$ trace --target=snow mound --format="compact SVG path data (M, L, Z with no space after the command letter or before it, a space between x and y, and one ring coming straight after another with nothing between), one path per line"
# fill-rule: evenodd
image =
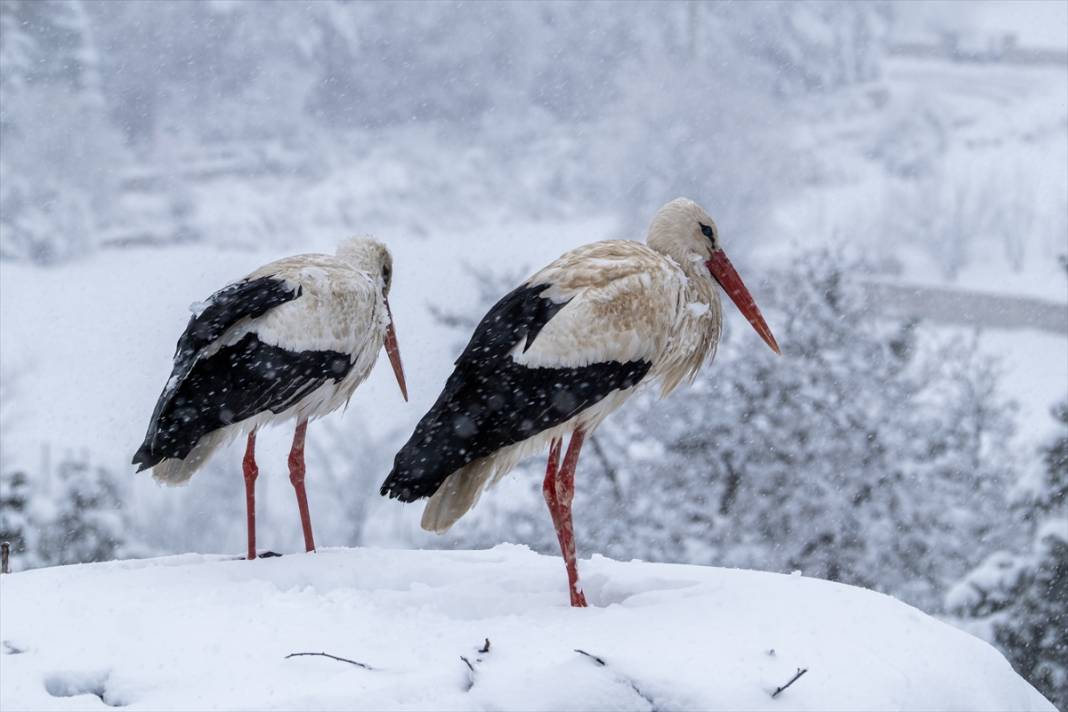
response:
M333 549L248 562L222 556L194 555L42 569L0 577L0 706L4 709L369 709L530 710L564 709L1053 710L989 645L886 596L857 588L808 578L740 570L593 559L581 563L589 610L569 609L562 561L504 544L489 551L437 551ZM324 652L368 666L320 656L286 657L297 652ZM774 698L773 693L801 670L808 671Z

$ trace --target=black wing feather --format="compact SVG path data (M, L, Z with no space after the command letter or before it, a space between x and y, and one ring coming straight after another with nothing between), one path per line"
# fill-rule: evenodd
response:
M419 423L411 437L395 458L393 469L381 487L381 494L409 501L433 495L448 476L464 465L565 422L612 392L636 385L647 373L651 364L645 361L617 362L612 361L571 368L532 368L517 363L508 355L517 343L525 339L524 350L528 349L542 328L566 305L540 296L550 285L522 286L502 298L480 322L437 401Z
M167 458L184 459L203 436L217 429L243 420L265 411L281 412L330 379L341 380L352 366L349 355L329 350L295 352L261 342L255 333L246 334L239 342L219 350L207 359L198 358L203 349L214 342L242 319L258 317L275 307L300 297L302 288L288 286L285 281L270 276L233 284L214 294L200 313L192 318L177 344L172 374L156 405L144 442L134 456L133 463L143 470Z
M250 280L244 280L230 285L210 296L202 310L191 318L184 332L177 342L172 377L176 374L184 375L200 351L218 339L241 319L258 317L275 307L301 297L302 291L301 286L289 287L284 280L269 276Z

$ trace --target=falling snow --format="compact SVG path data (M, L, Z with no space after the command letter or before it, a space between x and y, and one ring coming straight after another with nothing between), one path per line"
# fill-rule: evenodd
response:
M1059 708L1068 707L1068 487L1068 4L1032 1L890 2L426 3L2 0L0 29L0 539L10 542L12 575L1 577L0 707L48 708L102 702L148 708L317 707L790 707L1044 709L1005 661ZM715 219L717 239L744 278L784 352L773 355L726 297L717 356L662 402L653 388L637 392L587 441L576 478L575 537L592 611L568 611L557 540L543 502L544 451L522 461L444 537L419 530L419 509L377 495L398 451L435 400L480 319L500 299L567 251L604 239L642 240L655 209L679 195L696 199ZM304 547L286 461L291 431L265 428L259 438L259 542L285 556L253 565L223 560L245 549L241 446L222 446L186 488L161 488L129 465L172 367L178 335L211 310L217 290L289 254L333 253L347 237L373 234L392 250L391 300L411 398L405 403L384 357L346 405L311 425L307 445L308 494L320 545L319 557L288 556ZM539 397L540 408L566 412L599 384L584 378ZM874 657L834 612L860 620L896 652ZM321 649L381 667L372 673L318 658L282 659L288 651ZM687 297L672 304L682 320L707 318L715 305ZM318 321L292 338L345 340L336 323ZM448 425L461 435L480 428L485 413L457 412ZM500 413L509 401L483 382L478 408ZM511 411L500 416L525 432L538 429L538 417ZM192 654L158 667L160 639ZM202 638L230 625L242 630L205 652ZM633 333L617 338L629 354L655 349ZM510 358L544 367L521 338ZM802 668L809 670L773 701L769 693ZM322 622L314 637L296 625L304 617ZM647 291L664 275L644 272L636 279ZM771 629L758 615L793 613ZM600 356L564 348L577 364ZM907 645L906 631L934 646Z

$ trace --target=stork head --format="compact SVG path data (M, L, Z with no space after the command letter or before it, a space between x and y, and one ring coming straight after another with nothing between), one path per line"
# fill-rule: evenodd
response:
M690 266L696 267L695 272L701 273L705 270L730 298L770 348L777 353L782 353L754 300L724 252L719 240L718 230L712 218L694 201L684 198L677 198L664 205L655 215L649 229L647 242L650 247L673 258L691 273Z
M393 319L388 299L393 277L393 260L390 252L383 244L369 237L358 237L346 240L340 244L337 250L337 257L376 280L380 289L388 320L385 326L384 345L404 400L408 400L406 385Z
M348 263L357 269L379 279L383 295L388 296L391 284L392 272L392 256L388 249L385 245L370 237L355 237L343 241L338 247L336 253L338 258Z

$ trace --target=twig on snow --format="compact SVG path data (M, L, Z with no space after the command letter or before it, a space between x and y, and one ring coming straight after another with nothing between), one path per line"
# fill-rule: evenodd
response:
M629 685L636 694L649 704L650 710L655 712L658 708L654 700L640 689L637 684L630 678L616 672L615 676L619 681L624 682ZM606 661L602 658L580 649L575 649L573 651L589 658L596 664L601 667L607 667Z
M338 661L343 662L357 666L367 670L372 670L376 669L367 664L353 660L337 656L323 652L297 652L285 656L285 659L302 656L320 656L329 658Z
M460 658L467 667L468 668L467 683L464 689L465 692L470 691L473 687L475 683L475 668L469 659L465 656L460 655Z
M798 668L796 674L787 682L783 685L775 689L775 690L771 695L772 699L776 697L782 692L788 688L808 671L807 668Z
M597 656L580 649L574 649L574 653L575 652L590 658L597 664L600 666L606 666L606 662L601 658Z
M464 690L469 691L473 688L475 681L476 669L473 663L465 656L461 655L460 659L465 664L468 669L468 679L467 684ZM489 639L486 638L482 647L477 649L477 653L484 654L489 652L491 645ZM475 662L482 662L482 658L476 658Z

